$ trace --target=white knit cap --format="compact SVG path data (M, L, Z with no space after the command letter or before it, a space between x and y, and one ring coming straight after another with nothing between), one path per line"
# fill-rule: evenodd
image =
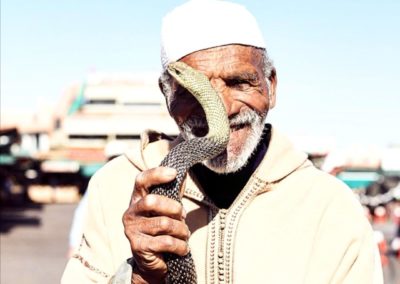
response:
M252 46L262 48L266 47L263 37L255 18L244 6L226 1L216 0L191 0L176 8L166 15L163 19L161 31L161 62L164 70L168 64L196 51L229 44L239 44Z

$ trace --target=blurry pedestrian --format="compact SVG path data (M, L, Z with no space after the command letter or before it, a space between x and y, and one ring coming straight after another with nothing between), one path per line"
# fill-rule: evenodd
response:
M87 215L88 207L87 194L87 190L84 195L82 197L76 209L75 209L71 227L69 235L69 246L68 250L67 255L68 258L72 257L74 253L79 247L79 245L82 239L84 224Z

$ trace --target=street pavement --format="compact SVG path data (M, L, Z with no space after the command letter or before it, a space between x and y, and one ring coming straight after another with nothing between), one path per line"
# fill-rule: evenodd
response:
M1 207L0 243L1 273L0 284L35 284L60 283L61 276L67 261L68 237L74 211L76 204L59 204L37 205L31 205L6 208Z
M32 205L13 207L2 207L0 211L1 215L0 236L0 284L36 284L59 283L63 271L67 261L68 237L74 211L78 204L49 204L45 205L31 204ZM392 256L389 261L383 268L385 279L385 284L400 284L400 263ZM374 228L382 231L387 235L393 235L393 226L381 225Z

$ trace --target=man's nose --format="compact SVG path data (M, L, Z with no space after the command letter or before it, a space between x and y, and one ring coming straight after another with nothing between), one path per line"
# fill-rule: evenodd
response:
M221 99L227 112L228 116L229 117L230 117L240 112L240 109L242 105L242 103L238 101L234 100L233 93L232 95L232 90L222 81L224 80L215 79L211 79L210 81L212 86L216 92L217 92Z

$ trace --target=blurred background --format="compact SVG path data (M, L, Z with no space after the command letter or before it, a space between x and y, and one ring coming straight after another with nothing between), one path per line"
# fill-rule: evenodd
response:
M163 15L184 1L99 1L1 0L1 118L0 123L1 283L58 283L70 253L80 236L79 211L89 178L107 161L137 145L141 132L149 127L176 136L177 129L167 112L157 82L160 66L160 28ZM270 57L274 60L278 76L277 106L269 114L268 121L288 135L297 147L306 152L318 167L336 176L349 186L365 208L365 212L374 228L381 255L386 283L400 283L400 141L399 26L400 2L395 0L311 1L241 1L257 18L265 37Z

